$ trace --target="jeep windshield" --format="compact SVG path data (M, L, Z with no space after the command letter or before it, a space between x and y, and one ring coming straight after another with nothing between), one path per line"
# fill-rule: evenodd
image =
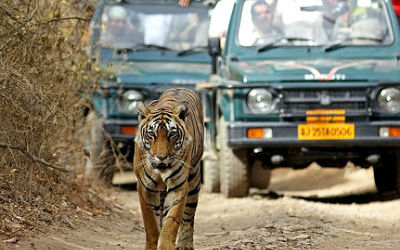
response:
M126 49L153 50L159 48L162 50L171 50L178 51L187 50L196 47L203 47L207 46L207 39L209 23L209 8L200 6L193 6L183 9L177 5L155 4L129 4L105 5L101 17L101 27L99 45L103 47L117 49Z
M322 46L329 49L325 51L328 51L348 46L377 45L387 45L393 42L393 33L384 1L379 0L270 0L247 0L243 4L238 31L238 45L246 47L255 46L262 52L275 48L285 46Z

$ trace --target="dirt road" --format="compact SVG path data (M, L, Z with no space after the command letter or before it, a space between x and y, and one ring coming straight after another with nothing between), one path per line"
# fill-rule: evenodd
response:
M377 195L374 186L372 169L364 170L349 166L344 169L322 169L315 165L303 170L276 169L273 173L270 191L252 190L250 197L238 199L226 199L218 194L201 194L195 227L195 248L200 249L343 249L400 249L400 200L395 198L393 194ZM118 214L91 217L80 225L67 230L62 229L14 244L9 248L24 249L142 249L144 245L144 235L136 192L127 190L116 189L111 196L117 202Z

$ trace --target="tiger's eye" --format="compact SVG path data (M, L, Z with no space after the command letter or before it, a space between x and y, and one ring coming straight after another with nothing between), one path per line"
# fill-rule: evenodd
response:
M178 134L174 131L172 131L170 132L168 137L171 138L173 138Z

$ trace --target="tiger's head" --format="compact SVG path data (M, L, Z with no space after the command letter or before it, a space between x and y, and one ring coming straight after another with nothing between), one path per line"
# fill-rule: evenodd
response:
M136 139L136 145L143 149L151 165L157 169L164 169L168 168L184 155L187 147L191 140L190 136L187 132L185 121L187 117L188 110L186 104L179 104L175 107L164 107L160 108L151 103L146 107L143 103L138 102L137 107L139 119L138 133Z

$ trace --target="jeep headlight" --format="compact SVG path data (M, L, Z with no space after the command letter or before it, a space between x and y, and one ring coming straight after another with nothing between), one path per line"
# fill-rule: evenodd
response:
M377 96L377 103L380 109L390 113L396 113L400 112L400 90L396 88L392 87L388 87L390 88L385 88L380 91Z
M257 89L252 89L248 94L247 100L248 106L251 111L255 113L267 113L271 112L274 108L274 99L272 93L266 89L260 88L255 88Z
M135 90L127 90L129 91L125 91L122 95L121 102L121 107L123 111L127 113L136 114L137 112L137 108L136 110L137 105L137 101L142 101L143 99L143 95L139 92Z

